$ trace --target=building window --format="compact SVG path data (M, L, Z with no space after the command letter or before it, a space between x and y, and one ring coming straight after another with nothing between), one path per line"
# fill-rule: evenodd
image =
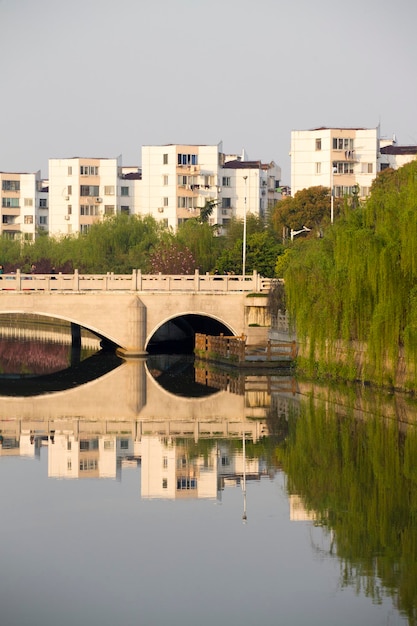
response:
M67 208L67 215L71 215L72 213L72 205L68 205Z
M362 163L362 173L367 173L372 174L373 172L373 163Z
M163 205L164 207L168 207L169 200L168 197L164 197L163 200Z
M353 174L354 172L354 168L353 163L347 162L335 162L335 166L336 172L334 173L341 174Z
M128 450L129 448L129 439L121 439L120 442L120 449L123 450Z
M349 151L353 150L354 142L353 138L333 138L332 145L334 150L344 150Z
M163 478L162 481L162 487L163 489L167 489L168 484L168 480L167 478Z
M231 198L229 197L225 197L223 198L222 199L222 209L232 208L231 207Z
M360 190L360 195L361 197L365 197L369 196L370 190L370 188L368 187L361 187Z
M67 188L67 193L68 195L72 195L72 185L69 185Z
M81 185L80 188L80 195L85 197L86 196L90 196L90 197L99 195L99 186L97 185Z
M112 185L108 186L105 186L104 189L104 195L114 195L115 191L115 187Z
M164 175L163 178L163 185L166 186L168 185L168 175Z
M334 197L343 197L350 196L352 195L354 190L357 191L357 187L355 186L335 186L334 189Z
M46 198L43 198L39 199L39 208L47 208L47 200Z
M71 451L72 447L72 443L69 439L67 442L67 450L70 451Z
M3 197L2 200L2 207L9 208L19 208L19 198L9 198Z
M178 208L186 208L190 209L193 208L193 198L191 197L178 197Z
M40 216L39 219L39 224L42 225L47 225L47 217L45 216Z
M66 175L71 176L72 174L72 166L68 166L68 174Z
M163 164L166 165L168 164L168 154L166 153L164 154L163 155Z
M225 187L230 187L231 185L231 178L229 177L223 177L222 180L222 186Z
M121 189L121 196L129 196L129 187L125 186L122 186Z
M79 467L80 471L88 471L97 470L98 466L98 464L97 459L81 459L80 462Z
M315 140L315 150L317 151L321 150L321 138L319 138Z
M128 206L123 206L122 204L121 208L121 212L122 214L126 214L129 215L130 213L130 207Z
M72 470L72 463L71 459L68 459L67 462L67 468L68 470Z
M89 224L80 224L80 233L83 234L87 234L89 231L91 227L91 225Z
M114 441L112 440L105 440L104 443L104 450L114 450Z
M2 190L5 191L20 191L20 181L10 180L3 180L2 183Z
M168 466L168 458L169 457L165 456L163 458L163 468L165 468L165 470Z
M33 206L33 199L31 198L25 198L24 201L24 205L25 207L29 207Z
M194 478L178 478L177 481L177 490L192 490L197 488L197 480Z
M321 162L316 162L316 174L321 174Z
M114 205L105 205L104 211L105 215L114 215L115 209Z
M33 216L31 215L25 215L24 218L24 223L27 224L33 224Z
M99 214L99 210L97 206L95 205L80 205L80 215L89 216L96 216Z
M178 165L182 166L197 165L198 165L198 155L196 154L184 154L178 153L177 157L178 159Z
M80 166L80 175L86 175L97 176L98 174L98 167L96 166Z

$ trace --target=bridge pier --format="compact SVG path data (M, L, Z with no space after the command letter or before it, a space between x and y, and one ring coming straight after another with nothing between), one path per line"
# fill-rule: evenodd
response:
M146 307L139 297L135 297L133 301L128 305L127 326L128 336L130 339L130 344L125 348L118 348L117 353L124 358L135 357L143 357L147 356L147 351L145 350L146 334Z
M71 323L71 366L78 365L81 360L81 328L79 324Z

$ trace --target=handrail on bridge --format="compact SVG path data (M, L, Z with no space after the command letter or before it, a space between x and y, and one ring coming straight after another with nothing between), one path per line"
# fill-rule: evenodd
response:
M49 291L72 292L99 291L170 292L174 291L187 292L223 292L227 293L238 292L269 292L271 280L263 278L255 271L250 275L220 275L200 274L197 269L193 275L178 275L142 274L141 270L134 269L131 274L115 274L111 272L104 274L81 274L76 270L71 274L23 274L17 269L16 273L4 274L0 276L0 291L5 292Z

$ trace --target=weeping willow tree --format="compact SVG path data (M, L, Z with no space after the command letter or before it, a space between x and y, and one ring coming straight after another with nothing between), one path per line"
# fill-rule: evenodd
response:
M417 162L412 162L395 171L389 170L381 173L374 182L369 199L363 207L353 210L346 209L344 216L326 232L323 239L299 242L297 254L292 255L285 276L289 314L295 325L298 337L304 346L302 353L309 371L326 372L347 378L368 380L382 384L399 385L399 363L403 368L401 386L415 389L417 382L415 363L417 356Z
M360 394L353 394L346 387L324 390L321 394L317 388L302 401L298 415L289 416L287 437L277 446L276 457L287 476L287 493L301 497L305 509L334 538L328 554L339 558L341 584L363 592L375 602L380 602L382 597L392 597L397 608L407 616L409 625L417 626L417 474L415 461L417 450L417 431L414 424L400 430L396 419L384 419L385 415L399 416L397 401L392 395L373 397L370 389L361 389ZM408 399L407 412L415 417L416 405ZM357 419L359 406L365 410L366 419Z

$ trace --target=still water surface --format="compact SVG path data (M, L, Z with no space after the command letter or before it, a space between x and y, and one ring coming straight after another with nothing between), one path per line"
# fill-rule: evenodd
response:
M76 371L66 375L68 385L33 393L9 393L4 382L0 396L0 485L3 496L1 510L0 610L2 626L69 625L137 626L237 624L244 625L390 626L417 623L417 438L414 425L417 412L414 404L405 397L374 395L363 389L341 390L315 386L289 378L254 374L237 377L225 372L209 372L177 357L155 357L147 362L115 360L107 355L94 356L91 375L76 379Z

